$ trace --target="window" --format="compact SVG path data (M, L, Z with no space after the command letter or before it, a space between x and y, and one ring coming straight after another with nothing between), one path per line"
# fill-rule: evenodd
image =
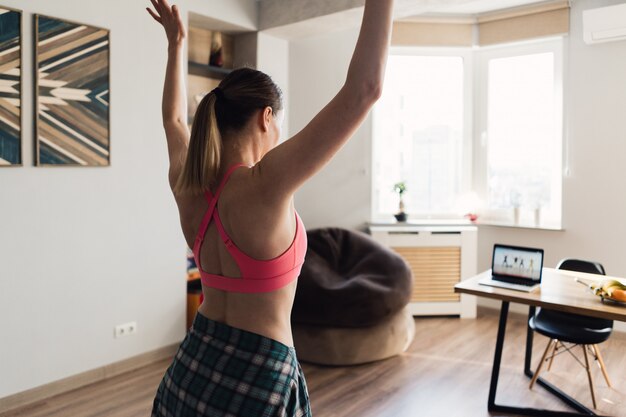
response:
M502 47L481 52L479 64L481 79L479 92L483 105L479 107L480 120L477 125L480 142L479 148L485 162L476 166L484 172L476 177L479 182L476 187L486 205L484 216L493 220L531 226L560 227L561 217L562 141L562 88L561 41L551 41L513 47Z
M476 49L428 48L393 50L388 62L383 95L373 110L372 221L391 221L398 210L398 196L392 191L395 183L405 181L407 189L403 199L409 218L451 218L478 211L480 222L496 224L501 223L532 227L561 228L562 134L562 39Z
M374 111L373 176L373 204L374 218L379 220L390 219L392 214L398 212L398 199L393 190L394 183L404 181L408 190L404 197L405 209L410 217L439 216L448 216L455 211L455 205L460 193L468 186L464 169L468 168L464 158L468 140L466 125L468 107L466 103L468 97L465 67L467 63L466 57L458 54L426 54L427 50L412 54L394 54L389 57L383 94Z

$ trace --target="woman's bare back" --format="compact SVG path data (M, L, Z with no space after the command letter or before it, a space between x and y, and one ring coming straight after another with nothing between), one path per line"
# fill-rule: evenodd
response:
M278 207L262 197L254 183L254 168L241 167L233 174L224 188L218 202L217 208L221 220L227 233L239 249L251 257L260 260L272 259L282 254L293 242L296 226L294 209L292 201L287 207ZM264 293L246 293L230 292L203 286L204 301L198 311L210 319L269 337L289 346L294 346L289 322L297 284L297 279L287 285L275 291ZM205 236L200 255L200 265L205 272L237 279L241 276L238 266L229 253L217 230L215 223L211 222ZM188 245L192 248L202 220L209 204L203 195L178 201L183 232Z

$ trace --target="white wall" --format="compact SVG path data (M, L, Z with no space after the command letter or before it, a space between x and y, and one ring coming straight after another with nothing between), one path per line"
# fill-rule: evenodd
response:
M289 136L289 109L290 105L289 98L289 43L287 40L278 38L259 31L257 41L257 69L270 75L275 83L280 87L283 93L284 120L282 125L281 140L286 140Z
M479 230L478 270L489 269L492 244L498 242L543 247L546 254L546 266L554 266L562 257L577 257L593 259L603 263L609 274L626 277L626 194L623 186L626 175L626 66L626 41L587 46L583 43L582 10L620 3L620 0L579 0L572 2L570 35L565 48L568 55L565 105L567 157L570 173L563 181L563 223L565 230L560 232L483 226ZM371 204L370 166L371 156L370 119L325 170L306 185L298 195L298 207L307 227L330 226L357 227L369 219ZM290 42L291 122L294 129L308 121L341 85L356 36L356 30Z
M360 225L369 219L371 200L370 174L371 170L371 122L369 116L352 138L323 170L305 184L296 194L296 206L307 228L331 226L341 226L352 227ZM300 130L330 101L343 85L358 35L358 28L355 28L314 37L291 41L289 51L290 79L290 134L295 134Z
M0 170L0 343L0 398L5 396L178 342L183 338L185 330L185 244L178 223L177 211L167 184L167 158L164 134L161 125L160 104L166 58L166 36L145 12L146 4L121 0L55 0L43 2L36 0L5 0L2 5L23 10L23 83L23 167ZM98 168L33 168L33 102L32 13L38 13L111 29L111 166ZM252 0L177 0L185 17L189 10L229 22L243 28L254 29L256 22L256 2ZM113 339L114 325L137 320L138 335L121 339Z

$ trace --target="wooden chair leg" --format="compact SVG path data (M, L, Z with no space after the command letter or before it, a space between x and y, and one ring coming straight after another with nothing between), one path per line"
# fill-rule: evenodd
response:
M606 367L604 363L603 358L600 352L599 347L598 345L592 345L593 350L600 365L601 370L609 388L613 388L607 372Z
M555 355L558 349L559 340L556 340L553 346L550 359L548 366L547 371L550 371L554 358Z
M591 367L590 367L588 358L587 349L586 345L581 345L584 355L585 362L588 379L590 388L593 405L594 408L597 408L593 383L591 372Z
M550 339L543 354L538 366L531 380L529 387L529 389L532 389L534 384L539 376L539 374L544 363L549 350L557 341L556 339Z

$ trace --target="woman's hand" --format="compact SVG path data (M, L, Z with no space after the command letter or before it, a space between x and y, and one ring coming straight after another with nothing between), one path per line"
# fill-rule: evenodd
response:
M176 5L170 6L166 0L150 0L156 11L156 13L148 7L146 9L154 19L164 27L168 41L170 46L177 45L181 45L186 36L186 32L182 20L179 9Z

